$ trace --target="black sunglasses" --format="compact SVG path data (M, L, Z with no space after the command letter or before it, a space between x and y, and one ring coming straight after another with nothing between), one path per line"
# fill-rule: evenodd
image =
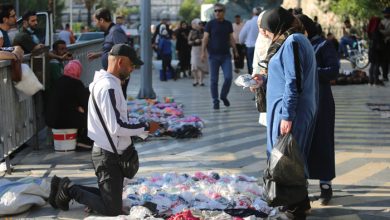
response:
M221 9L215 9L214 12L223 12L225 10Z

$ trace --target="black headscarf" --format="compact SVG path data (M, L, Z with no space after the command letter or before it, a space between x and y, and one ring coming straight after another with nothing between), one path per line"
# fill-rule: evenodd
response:
M262 17L260 27L276 35L281 34L288 30L291 26L295 19L295 18L290 12L285 9L281 7L279 7L274 9L266 11Z
M310 39L319 34L315 23L312 19L307 16L303 14L299 14L301 15L296 15L296 16L300 21L303 25L305 29L308 34L308 38Z

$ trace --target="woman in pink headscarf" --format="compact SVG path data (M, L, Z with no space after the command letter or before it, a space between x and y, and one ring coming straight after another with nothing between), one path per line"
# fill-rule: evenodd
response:
M48 108L46 121L49 126L56 129L62 129L77 128L78 130L77 146L76 150L82 150L91 149L92 141L87 136L87 110L89 94L88 90L80 80L80 78L82 71L82 64L77 60L71 60L64 68L64 75L60 77L54 86L48 102Z

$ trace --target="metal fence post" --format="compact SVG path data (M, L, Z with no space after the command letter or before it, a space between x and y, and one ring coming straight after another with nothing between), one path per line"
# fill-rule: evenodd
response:
M152 84L152 58L151 37L151 33L150 29L151 23L151 0L143 0L141 4L141 58L144 62L144 64L141 68L141 86L137 98L144 99L149 98L153 99L157 97L153 89Z

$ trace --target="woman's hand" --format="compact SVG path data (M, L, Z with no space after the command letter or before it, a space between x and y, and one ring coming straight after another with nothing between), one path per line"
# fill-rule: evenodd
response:
M281 135L284 135L291 132L292 126L292 121L282 120L281 119L280 130Z
M252 86L250 87L250 91L254 93L255 91L256 93L256 89L263 85L263 76L260 74L252 74L253 79L255 80L257 84L255 85L257 86Z

